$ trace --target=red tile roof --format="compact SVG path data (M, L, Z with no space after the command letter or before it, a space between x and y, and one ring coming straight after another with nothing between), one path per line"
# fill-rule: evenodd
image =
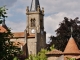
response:
M25 37L25 33L23 32L14 32L13 34L13 38L24 38ZM7 32L7 28L3 26L0 26L0 32L2 32L0 33ZM35 37L35 34L27 34L27 38L31 38Z
M32 34L28 35L28 38L30 38L33 37L31 38L35 37L35 34Z
M25 37L25 33L23 32L16 32L14 33L13 34L13 38L24 38ZM27 34L27 38L31 38L35 37L35 34Z
M49 54L63 54L63 52L59 50L55 49L47 53L47 54L51 55Z
M16 32L14 33L13 34L14 39L15 38L24 37L24 32Z
M8 31L4 28L4 27L0 26L0 31L1 33L6 32Z
M68 42L64 51L64 54L80 54L80 52L74 39L71 37Z

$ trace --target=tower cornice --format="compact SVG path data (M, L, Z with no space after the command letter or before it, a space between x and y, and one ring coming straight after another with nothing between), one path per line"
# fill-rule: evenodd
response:
M28 15L33 14L40 14L44 16L44 14L45 13L41 12L35 11L37 12L29 12L25 13Z

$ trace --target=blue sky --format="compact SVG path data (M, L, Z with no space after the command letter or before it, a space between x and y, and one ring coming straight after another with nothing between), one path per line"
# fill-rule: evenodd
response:
M59 24L64 18L65 17L71 18L74 19L76 17L80 17L80 0L40 0L40 6L43 7L44 7L45 13L44 20L45 30L47 33L47 40L48 42L48 37L52 35L55 35L56 34L55 31L59 26ZM26 19L27 21L26 12L26 7L29 6L30 8L31 2L33 0L0 0L0 6L7 5L6 7L8 8L7 14L8 12L8 18L6 20L7 27L8 25L12 30L14 32L24 31L24 30L26 27Z

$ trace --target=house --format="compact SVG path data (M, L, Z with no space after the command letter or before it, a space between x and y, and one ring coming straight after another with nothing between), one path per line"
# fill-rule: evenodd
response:
M48 60L69 60L66 58L75 58L76 60L80 60L80 50L79 50L75 41L73 37L71 37L68 42L65 48L64 52L58 50L54 50L49 52L46 54L48 58Z

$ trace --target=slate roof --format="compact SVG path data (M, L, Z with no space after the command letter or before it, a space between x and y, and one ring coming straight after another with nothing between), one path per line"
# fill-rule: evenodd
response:
M32 0L31 5L30 11L37 11L37 7L40 6L39 1L40 0Z

